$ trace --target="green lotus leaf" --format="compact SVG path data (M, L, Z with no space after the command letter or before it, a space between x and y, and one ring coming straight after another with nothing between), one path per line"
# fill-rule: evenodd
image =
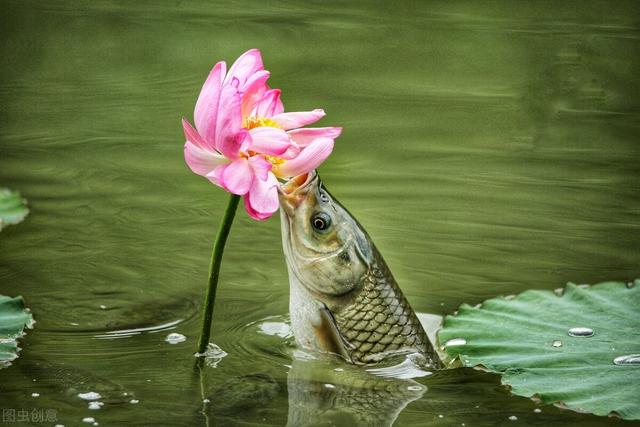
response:
M21 196L18 192L7 189L0 188L0 230L5 226L11 224L16 224L22 221L27 215L29 211L26 205L26 201Z
M617 415L625 419L640 419L640 308L640 279L633 283L607 282L589 287L569 283L562 292L530 290L511 298L493 298L476 307L462 304L457 314L447 316L437 338L449 358L450 367L459 364L502 374L502 384L508 385L514 394L529 397L575 410L600 415Z
M24 336L24 327L32 328L34 323L33 317L27 308L25 308L23 298L19 296L14 298L0 295L0 368L9 366L13 360L17 358L19 349L17 343L17 339Z

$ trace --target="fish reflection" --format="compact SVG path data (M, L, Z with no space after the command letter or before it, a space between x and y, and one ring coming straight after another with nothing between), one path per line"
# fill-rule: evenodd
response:
M49 388L59 392L58 396L64 400L72 399L72 401L91 401L99 399L103 402L112 403L123 403L128 402L135 397L134 393L109 379L89 371L74 366L42 359L31 359L25 361L20 366L23 372L34 380L43 388Z
M330 356L324 356L320 359L314 359L303 353L297 352L287 379L289 405L287 426L323 426L332 425L385 427L392 425L408 404L422 397L427 387L408 377L426 376L431 373L421 370L416 363L408 358L398 365L372 369L367 369L341 362Z

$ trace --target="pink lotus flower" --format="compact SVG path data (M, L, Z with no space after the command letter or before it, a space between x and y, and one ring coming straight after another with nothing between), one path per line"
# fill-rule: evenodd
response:
M320 109L307 112L284 112L284 107L280 99L280 90L269 88L266 82L270 74L264 69L260 51L254 48L240 56L227 72L225 61L219 62L213 68L204 84L196 104L194 114L195 128L184 118L182 122L186 140L184 149L186 162L193 172L206 177L213 183L234 194L244 196L245 207L250 216L258 220L263 220L271 216L278 208L277 186L278 180L308 172L316 168L326 159L333 149L334 139L340 135L341 127L307 128L302 127L315 122L326 114Z

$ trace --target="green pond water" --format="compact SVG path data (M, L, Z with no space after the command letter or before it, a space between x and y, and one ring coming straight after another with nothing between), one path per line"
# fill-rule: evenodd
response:
M194 370L194 356L211 244L228 195L186 169L180 117L190 117L203 80L216 60L232 61L248 48L259 48L289 111L325 108L327 116L320 124L345 127L321 173L327 186L368 230L417 312L449 314L464 302L475 304L493 296L606 280L631 280L640 276L640 5L636 2L238 2L8 1L0 9L0 185L19 190L29 201L31 213L24 223L4 229L0 237L0 294L24 296L38 323L22 342L22 356L0 374L0 409L29 410L28 421L6 421L6 425L85 425L81 419L92 416L100 426L289 425L424 425L588 425L626 424L620 420L575 413L512 396L495 375L468 370L445 370L411 381L391 380L381 388L339 362L299 358L287 333L288 285L277 216L258 224L240 210L226 250L211 339L228 354L214 367ZM90 391L101 393L103 406L93 411L77 394ZM187 341L171 345L164 340L170 332L185 334ZM40 423L37 409L57 419ZM202 415L203 397L212 400ZM335 377L343 368L348 381Z

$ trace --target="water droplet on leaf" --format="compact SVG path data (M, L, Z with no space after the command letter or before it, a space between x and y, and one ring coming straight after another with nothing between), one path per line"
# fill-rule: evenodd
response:
M556 348L561 347L562 347L563 344L562 343L560 340L555 340L552 342L552 346Z
M445 348L457 346L466 345L467 343L467 341L463 338L453 338L455 339L448 340L444 345Z
M585 327L575 327L568 330L568 335L574 337L590 337L594 335L594 333L593 329Z
M616 365L640 365L640 354L631 354L629 355L625 355L617 357L612 361Z

